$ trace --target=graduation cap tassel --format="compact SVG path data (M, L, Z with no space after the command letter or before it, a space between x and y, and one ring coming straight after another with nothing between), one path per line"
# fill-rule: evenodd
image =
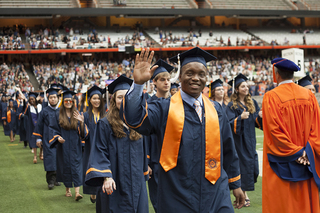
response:
M61 98L60 102L58 106L60 108L62 104L63 100L63 93L61 93Z
M86 92L85 106L85 107L89 106L88 101L88 92Z
M177 55L178 61L178 69L176 74L175 77L171 78L170 81L171 83L175 83L178 79L180 74L181 65L180 67L180 54Z
M232 94L234 94L235 80L233 77L232 86Z
M277 82L275 74L275 69L274 68L275 62L273 65L273 83L275 83L276 85Z
M109 91L107 89L106 94L107 107L109 110Z
M209 98L213 97L212 96L211 87L211 82L209 85Z

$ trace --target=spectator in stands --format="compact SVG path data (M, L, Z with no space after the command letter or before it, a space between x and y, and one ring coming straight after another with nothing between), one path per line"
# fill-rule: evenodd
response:
M209 37L212 37L213 36L213 32L211 30L209 33Z
M303 37L303 45L306 45L306 34L304 34Z

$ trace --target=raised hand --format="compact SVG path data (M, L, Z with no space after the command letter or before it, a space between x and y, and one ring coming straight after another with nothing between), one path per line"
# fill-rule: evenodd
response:
M83 112L81 112L81 115L76 109L73 114L74 118L79 121L82 122L84 122L84 119Z
M136 84L140 84L141 85L150 80L156 68L158 68L158 66L155 66L150 69L151 65L151 63L154 53L154 51L151 51L150 55L149 52L149 48L146 49L148 50L142 49L140 56L138 53L136 56L134 71L133 73L134 81Z

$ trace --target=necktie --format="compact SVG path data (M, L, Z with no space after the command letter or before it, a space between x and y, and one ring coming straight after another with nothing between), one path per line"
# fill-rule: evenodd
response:
M194 105L195 105L195 109L198 115L201 122L202 122L202 109L199 101L197 100L195 100Z

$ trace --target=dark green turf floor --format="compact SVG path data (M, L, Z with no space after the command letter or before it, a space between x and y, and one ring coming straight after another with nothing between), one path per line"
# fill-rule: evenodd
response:
M18 142L19 136L16 137L16 142L10 143L9 137L3 135L2 127L0 127L0 200L0 213L49 213L53 212L56 213L75 212L79 213L84 212L95 212L95 205L90 202L89 195L82 195L85 197L78 202L74 201L74 197L70 197L65 197L65 187L62 185L52 190L48 190L42 161L38 159L38 163L33 165L33 155L29 148L25 149L23 147L23 143ZM262 212L261 207L261 177L259 177L255 192L249 192L249 196L251 200L251 207L244 208L234 211L237 212L257 213ZM150 213L154 212L150 202L149 203ZM257 132L257 135L262 135L262 132ZM72 188L72 194L74 195L74 190ZM232 195L232 200L234 199Z

